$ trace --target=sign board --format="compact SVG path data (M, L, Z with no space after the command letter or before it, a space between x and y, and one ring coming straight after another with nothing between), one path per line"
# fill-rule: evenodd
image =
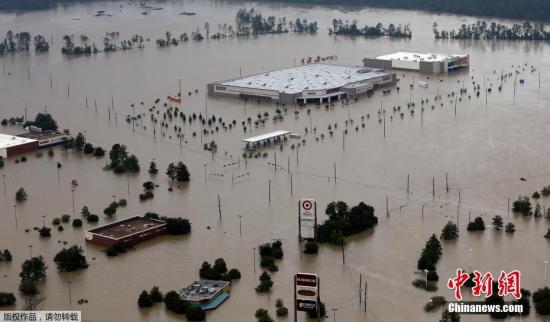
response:
M296 305L296 310L301 311L317 311L317 301L302 300L298 299L297 298Z
M317 274L303 273L299 273L295 275L295 306L296 310L301 311L315 311L318 309L319 293L319 280Z
M303 199L299 201L299 237L306 239L315 239L315 230L317 222L316 209L316 203L314 199Z

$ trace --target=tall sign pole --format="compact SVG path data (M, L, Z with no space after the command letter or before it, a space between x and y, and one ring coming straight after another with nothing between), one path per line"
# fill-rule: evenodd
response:
M294 277L294 321L297 322L297 311L313 312L311 311L317 312L317 318L319 322L321 321L320 294L320 279L316 274L308 273L297 273Z

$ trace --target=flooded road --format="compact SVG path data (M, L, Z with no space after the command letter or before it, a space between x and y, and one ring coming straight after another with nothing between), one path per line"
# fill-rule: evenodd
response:
M54 42L48 54L19 54L0 58L5 69L0 78L0 118L23 115L25 107L30 118L47 109L63 128L85 133L89 141L107 149L120 142L139 158L142 170L139 175L121 176L101 170L106 161L55 148L55 157L29 155L25 164L9 159L0 174L6 175L6 192L0 194L0 249L9 248L15 258L11 264L0 263L0 290L17 293L20 265L31 253L44 255L49 267L47 280L39 285L42 309L53 310L69 309L82 310L85 321L175 321L183 319L158 305L151 309L138 309L136 302L140 291L156 285L165 291L182 288L197 278L200 264L223 256L229 267L238 267L244 277L235 283L229 300L206 317L208 321L254 321L254 311L262 306L274 314L275 299L282 298L289 308L292 302L292 277L297 271L318 273L321 279L321 296L328 309L337 308L337 321L439 321L440 313L425 314L422 307L432 295L454 296L444 283L458 267L469 268L468 249L473 249L472 266L481 272L519 269L523 273L522 286L532 291L544 286L544 262L550 255L545 233L550 226L547 219L525 218L507 211L508 202L550 184L549 152L550 46L544 43L434 40L431 30L434 20L441 29L457 28L480 18L391 10L212 1L185 1L159 4L165 9L141 15L138 7L117 1L62 7L48 11L0 14L0 35L9 30L43 34ZM206 83L291 66L303 57L337 55L339 64L361 65L362 59L397 51L459 53L470 54L471 71L428 79L422 75L398 71L400 90L384 96L381 91L345 106L338 102L332 110L310 104L296 115L289 105L283 122L269 122L244 134L240 122L263 112L274 115L276 106L205 96ZM94 226L85 222L83 229L52 230L52 238L43 240L31 229L65 213L72 215L71 180L80 183L75 192L75 218L84 204L101 217L99 225L108 222L102 212L114 196L128 199L128 207L118 209L117 220L151 211L164 215L189 218L193 233L184 237L162 237L140 244L123 256L107 257L100 247L84 243L84 231ZM348 238L343 266L340 248L322 244L318 255L301 255L297 238L297 202L303 196L317 199L320 219L328 202L342 199L350 205L363 201L374 206L380 222L374 231ZM155 40L169 30L174 34L191 33L208 21L213 31L225 23L233 25L238 8L253 6L265 15L316 20L320 27L317 35L265 35L251 38L192 41L168 48L156 48ZM149 109L157 98L177 93L180 78L183 90L182 112L213 115L238 125L201 138L199 122L170 121L164 137L150 122ZM417 259L431 233L439 234L448 220L459 221L460 239L443 243L443 256L437 267L440 278L439 291L433 294L412 287ZM124 39L138 33L149 39L144 49L67 59L60 54L64 34L85 34L101 48L105 32L118 31ZM333 18L348 20L358 19L360 24L410 24L412 39L332 37L326 34ZM242 138L278 129L302 132L306 144L291 150L292 139L282 147L269 147L267 158L254 158L235 166L223 166L242 158ZM274 287L269 296L254 293L261 270L253 268L253 248L272 239L282 239L285 255L273 277ZM83 245L90 266L87 270L68 274L58 274L52 259L64 243ZM482 233L466 232L469 212L473 218L483 213L487 226L496 213L517 226L513 236L490 229ZM191 182L169 192L167 187L174 186L164 174L169 162L184 161L191 173ZM161 172L152 180L158 184L154 199L140 203L141 184L151 179L146 169L153 159ZM513 80L504 81L502 92L497 91L501 69L510 73L518 67L525 85L518 85L514 98ZM368 278L368 313L364 313L358 301L359 273ZM14 194L22 186L30 196L26 202L16 206L18 229L14 229ZM463 96L455 111L452 93L459 93L463 81L471 97ZM124 118L132 113L144 115L134 130ZM219 145L216 156L203 149L203 143L213 140ZM175 124L181 125L185 138L181 146L172 129ZM382 107L386 112L386 136L376 113ZM409 88L413 78L427 82L430 88ZM472 90L472 78L482 86L482 95L477 99ZM464 315L461 321L489 321L486 316ZM7 126L0 131L17 135L22 129ZM483 77L493 90L484 100ZM532 311L523 321L544 321ZM328 136L328 124L339 123L333 137ZM93 17L99 9L111 13L113 17ZM414 117L406 107L410 99L416 104ZM342 133L348 120L354 120L343 140ZM68 278L72 281L72 306L68 296ZM317 128L316 134L303 132L310 124ZM280 168L271 167L275 151ZM393 106L400 106L405 116L393 112ZM221 199L222 219L218 215L218 193ZM410 194L406 191L407 174L411 178ZM181 11L196 12L196 16L181 16ZM56 162L63 164L57 181ZM422 114L420 100L429 99ZM541 206L549 207L550 201L542 197ZM243 216L240 236L238 214ZM89 304L75 304L84 297ZM432 100L439 92L442 102ZM448 172L449 192L444 184ZM231 177L246 175L232 183ZM390 206L386 216L386 195ZM532 64L538 72L529 72Z

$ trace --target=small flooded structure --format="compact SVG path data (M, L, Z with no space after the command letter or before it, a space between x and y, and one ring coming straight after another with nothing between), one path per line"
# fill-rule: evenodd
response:
M218 280L202 280L198 281L195 281L188 286L178 291L178 293L182 299L192 304L200 305L205 310L210 310L215 309L221 305L230 295L231 287L231 282Z
M5 158L19 154L30 152L34 151L39 149L39 143L36 139L25 138L18 136L9 135L5 134L0 134L0 157Z
M50 130L46 131L39 130L39 131L31 129L30 127L29 132L18 135L18 137L37 140L40 148L43 148L63 144L66 140L70 139L70 133L64 133L57 131Z
M379 69L342 65L316 63L272 71L240 78L216 82L208 84L209 95L217 95L234 96L244 99L249 99L261 101L272 101L289 104L326 103L343 99L347 99L370 93L376 88L394 85L396 81L396 75Z
M252 137L241 140L246 143L246 149L254 149L261 146L265 146L269 145L273 143L277 143L282 142L287 140L287 136L292 132L285 130L280 130L271 132Z
M363 59L364 66L372 68L380 68L385 70L398 69L408 70L434 74L451 72L455 70L469 67L469 55L455 54L451 55L434 53L423 53L401 52L397 52L395 53L389 54L372 58L367 58Z
M165 233L167 224L165 221L154 219L149 219L138 216L129 218L89 230L85 234L86 241L97 244L107 246L120 242L127 246L134 245L145 240L147 240Z

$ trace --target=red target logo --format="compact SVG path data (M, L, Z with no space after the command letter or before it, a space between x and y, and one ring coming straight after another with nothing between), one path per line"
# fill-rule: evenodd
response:
M313 205L312 201L308 200L306 200L302 202L302 208L305 210L311 210L313 206Z

